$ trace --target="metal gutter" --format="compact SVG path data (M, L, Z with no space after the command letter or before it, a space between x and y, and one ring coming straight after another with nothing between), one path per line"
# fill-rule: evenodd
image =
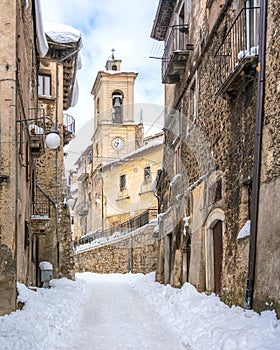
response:
M255 141L254 152L253 178L252 187L252 203L251 216L250 239L249 255L248 274L245 297L244 308L247 309L252 309L254 289L255 270L256 258L256 248L258 224L259 200L260 173L261 169L262 132L263 127L264 105L265 83L265 55L266 45L267 13L267 0L262 0L260 6L260 26L261 30L260 37L260 46L259 59L260 69L258 79L258 87L256 107Z

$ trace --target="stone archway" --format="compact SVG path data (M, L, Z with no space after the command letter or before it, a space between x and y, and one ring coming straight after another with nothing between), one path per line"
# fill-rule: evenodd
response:
M206 281L206 290L210 292L214 292L219 295L221 291L221 270L222 258L220 254L222 254L222 243L224 232L224 222L225 218L223 210L219 209L214 209L209 215L206 222L205 241L205 247ZM219 250L221 251L219 254Z

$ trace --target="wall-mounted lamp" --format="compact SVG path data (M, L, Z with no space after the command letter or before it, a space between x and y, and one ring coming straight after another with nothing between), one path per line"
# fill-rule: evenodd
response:
M73 208L75 203L75 199L70 195L66 200L66 202L67 206L68 206L72 209Z
M56 149L59 147L60 143L60 137L58 132L54 126L53 120L48 116L41 116L43 117L31 118L24 119L18 120L16 120L16 122L21 123L28 123L27 126L29 133L30 136L37 136L41 137L45 135L45 129L36 124L31 123L36 122L40 120L43 120L43 125L45 125L45 119L49 120L50 121L52 125L50 130L46 136L45 138L45 142L48 147L52 149Z
M54 149L58 148L60 144L60 137L57 130L53 127L51 127L50 131L47 135L45 139L46 143L46 144L49 148Z

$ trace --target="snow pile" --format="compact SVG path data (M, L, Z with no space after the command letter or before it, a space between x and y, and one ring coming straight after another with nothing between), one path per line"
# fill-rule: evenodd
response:
M30 290L22 284L18 284L18 293L19 291L18 301L25 303L24 307L22 311L18 311L6 316L0 317L0 350L37 350L64 349L63 344L67 338L71 342L72 332L81 318L80 307L83 303L84 289L84 282L77 283L64 278L59 280L52 280L50 284L53 288L47 289L39 288L35 291Z
M225 304L215 295L208 296L203 293L198 293L196 289L190 284L186 283L181 289L174 289L169 285L165 286L154 282L154 274L150 274L145 276L137 275L131 278L131 282L134 287L143 298L149 301L161 316L168 322L169 326L180 338L183 343L190 345L193 349L204 350L280 350L280 320L277 320L275 313L270 311L261 312L261 315L253 311L245 311L239 307L230 307Z
M55 42L60 43L69 43L78 42L81 38L81 34L79 30L68 25L57 23L52 22L44 21L44 26L45 32L49 37L51 39Z

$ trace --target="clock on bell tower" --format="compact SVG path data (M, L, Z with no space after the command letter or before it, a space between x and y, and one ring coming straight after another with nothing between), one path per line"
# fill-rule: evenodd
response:
M91 92L94 98L94 133L92 138L93 146L93 155L96 165L105 163L122 157L135 150L143 145L143 125L134 121L134 83L138 74L133 71L121 71L121 60L115 58L113 48L111 57L107 60L105 69L98 72L94 83Z

